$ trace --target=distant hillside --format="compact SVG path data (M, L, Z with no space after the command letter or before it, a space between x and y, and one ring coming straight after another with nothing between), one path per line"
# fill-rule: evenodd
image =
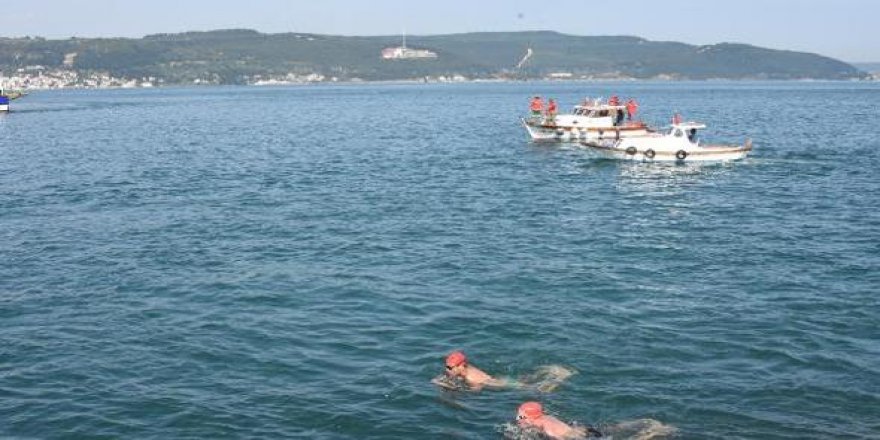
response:
M217 83L242 83L261 76L292 74L318 74L339 79L390 80L445 75L461 75L472 78L505 77L538 78L557 72L578 77L703 79L849 79L864 78L865 74L849 64L814 54L766 49L747 45L725 43L706 46L696 46L673 42L656 42L629 36L576 36L550 32L477 33L431 36L409 36L407 42L409 47L434 51L439 55L436 59L406 60L382 60L379 54L383 48L400 45L399 36L355 37L308 34L264 34L249 30L222 30L218 31L152 35L141 39L91 39L47 40L39 38L0 39L0 69L9 74L28 66L84 71L100 71L123 77L158 77L169 83L187 83L206 78ZM513 69L530 46L535 54L519 71Z
M880 62L869 62L867 63L852 63L852 65L861 70L867 72L880 72Z

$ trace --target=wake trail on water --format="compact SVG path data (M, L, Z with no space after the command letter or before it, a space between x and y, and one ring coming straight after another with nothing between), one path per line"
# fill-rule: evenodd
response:
M648 440L658 438L667 438L675 434L678 430L673 426L664 424L656 420L650 419L635 419L637 420L625 421L606 427L603 431L612 436L634 440Z
M541 392L549 393L554 391L569 378L577 373L577 370L559 365L548 365L538 367L534 373L522 377L519 382L523 384L528 388L533 388Z

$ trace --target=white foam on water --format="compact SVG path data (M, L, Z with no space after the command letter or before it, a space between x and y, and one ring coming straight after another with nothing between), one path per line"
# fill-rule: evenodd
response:
M553 392L570 377L577 374L577 370L559 365L548 365L538 367L535 372L520 379L520 382L529 388L533 388L541 392Z

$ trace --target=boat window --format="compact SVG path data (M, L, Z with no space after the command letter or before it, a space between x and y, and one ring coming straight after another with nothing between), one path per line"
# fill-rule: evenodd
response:
M682 137L683 135L683 133L681 129L676 129L674 133L674 136L677 137Z

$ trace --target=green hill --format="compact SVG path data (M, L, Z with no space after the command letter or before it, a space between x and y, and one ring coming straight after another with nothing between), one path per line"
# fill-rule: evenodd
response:
M852 65L861 70L867 72L880 72L880 62L862 62L860 63L851 63Z
M81 71L106 71L115 76L163 78L166 83L189 83L198 78L212 78L221 83L243 83L256 76L315 73L340 79L388 80L459 74L469 77L542 77L555 72L567 72L574 76L703 79L859 79L867 77L865 73L846 63L814 54L766 49L748 45L727 43L705 46L696 46L673 42L657 42L629 36L576 36L550 32L477 33L408 37L408 47L436 51L437 59L382 60L379 54L383 48L400 45L399 36L353 37L296 33L264 34L249 30L221 30L217 31L153 35L138 39L117 38L53 40L38 38L0 38L0 69L8 74L24 67L38 65L53 69L69 69ZM521 70L513 70L528 48L534 49L534 55Z

